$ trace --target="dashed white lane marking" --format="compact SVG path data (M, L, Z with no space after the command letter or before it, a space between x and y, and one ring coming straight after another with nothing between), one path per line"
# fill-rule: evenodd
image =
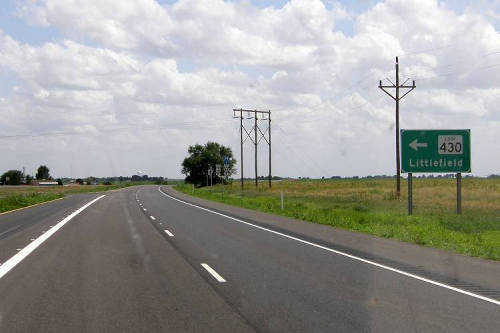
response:
M143 211L147 211L147 209L145 208L143 208Z
M16 251L21 251L22 249L21 248L17 248Z
M218 282L223 283L227 281L213 269L207 264L205 263L201 263L201 266L207 270Z
M0 279L6 275L6 274L23 260L51 236L77 215L94 203L106 195L103 195L91 201L77 210L73 213L69 215L60 222L55 225L55 226L32 242L5 262L0 268Z
M157 219L153 216L151 216L149 217L153 220L155 220Z
M32 238L31 237L30 241L34 241L36 239Z
M164 230L167 235L171 237L175 237L174 236L169 230Z
M437 286L478 299L500 306L500 301L461 289L410 273L385 265L381 264L337 250L332 249L327 247L292 236L263 227L208 209L182 200L169 195L162 191L160 187L158 187L158 191L167 197L171 199L192 207L215 214L240 223L262 230L305 244L333 253L380 268L411 278Z

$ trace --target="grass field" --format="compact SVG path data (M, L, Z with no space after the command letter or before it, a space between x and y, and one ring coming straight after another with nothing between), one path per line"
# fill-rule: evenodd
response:
M71 186L0 186L0 213L40 203L64 197L66 195L80 193L100 192L143 184L153 184L151 183L129 182L124 182L124 183L112 185L93 185Z
M388 179L372 180L307 180L274 182L272 190L267 189L267 183L262 183L258 190L250 181L246 185L247 190L242 192L238 183L228 186L219 185L209 188L192 189L191 185L177 185L176 189L182 192L206 199L317 223L436 248L440 248L462 254L500 261L500 179L488 179L466 178L462 181L463 214L459 216L456 212L456 179L413 179L414 216L407 216L406 180L402 182L402 200L395 199L394 180ZM284 192L285 206L281 211L280 192Z

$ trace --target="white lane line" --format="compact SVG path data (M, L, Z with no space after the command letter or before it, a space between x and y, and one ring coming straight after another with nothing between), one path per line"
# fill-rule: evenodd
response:
M164 230L167 235L171 237L175 237L174 236L169 230Z
M207 270L218 282L223 283L227 281L213 269L207 264L205 263L201 263L201 266Z
M5 262L0 268L0 279L8 273L12 269L22 261L38 247L72 219L84 210L97 201L106 195L102 195L86 204L65 218L48 231L43 234L20 251Z
M145 208L143 208L143 211L147 211L147 209Z
M211 210L176 198L169 195L162 191L160 187L158 187L158 191L167 197L182 203L229 219L249 226L275 234L289 239L334 253L340 255L380 268L402 275L437 286L469 296L500 306L500 301L490 298L458 288L410 273L388 266L365 259L340 251L336 250L311 242L292 236L263 227Z
M153 216L151 216L149 217L153 220L155 220L157 219Z

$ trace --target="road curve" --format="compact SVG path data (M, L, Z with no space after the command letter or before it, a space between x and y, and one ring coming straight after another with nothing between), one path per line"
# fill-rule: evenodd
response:
M0 279L0 332L52 332L56 331L89 332L239 332L253 331L266 332L492 332L500 328L500 305L357 260L301 241L300 235L274 232L182 202L160 192L158 186L142 186L109 193L80 212ZM36 239L33 234L56 223L99 195L88 196L53 209L53 213L37 220L37 214L30 215L31 226L12 229L0 239L0 262L4 262L27 246L22 240ZM1 228L5 217L0 216L0 232L9 228ZM9 217L11 226L16 218ZM22 213L16 220L23 220Z

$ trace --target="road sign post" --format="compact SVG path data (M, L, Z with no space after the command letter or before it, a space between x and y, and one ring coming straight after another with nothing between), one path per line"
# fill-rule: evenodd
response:
M401 136L402 164L401 169L403 173L408 173L409 190L408 197L408 212L410 216L412 212L412 173L456 173L457 185L457 213L461 215L461 173L466 173L471 172L471 154L470 133L470 129L447 129L445 130L401 130Z
M228 181L229 173L230 165L229 167L230 160L229 156L224 156L224 174L226 182L227 183Z
M412 215L413 207L412 188L412 173L408 173L408 215Z
M457 214L461 214L462 213L461 200L461 180L462 176L461 173L457 173L456 177L457 181Z
M210 177L210 186L214 185L213 184L212 173L213 175L213 170L212 166L209 166L208 170L208 174ZM207 187L208 185L208 177L207 179Z

